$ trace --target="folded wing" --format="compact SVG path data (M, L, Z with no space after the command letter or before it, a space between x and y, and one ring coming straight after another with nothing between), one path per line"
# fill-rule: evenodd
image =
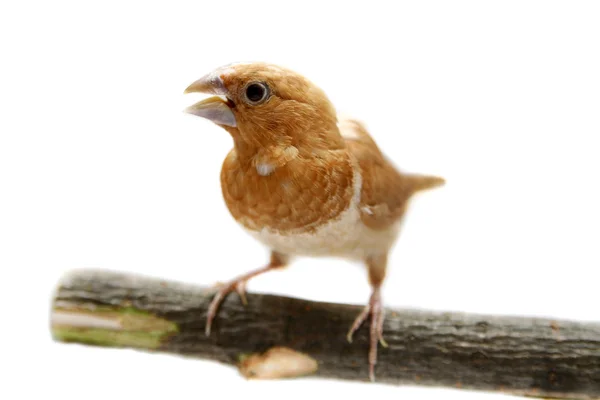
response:
M397 170L381 151L364 126L359 121L345 118L340 120L338 125L349 149L358 162L362 176L362 184L360 208L361 219L365 225L373 229L385 229L391 226L403 216L409 199L416 192L439 186L444 183L444 179L438 177L403 173Z

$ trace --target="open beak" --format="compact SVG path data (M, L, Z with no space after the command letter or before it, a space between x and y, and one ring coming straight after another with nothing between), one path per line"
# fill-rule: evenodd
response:
M190 114L205 118L219 125L223 125L233 127L237 127L235 116L227 101L224 98L228 93L221 78L215 74L209 74L204 77L194 82L185 89L184 93L199 93L216 94L217 96L210 97L187 107L184 111Z

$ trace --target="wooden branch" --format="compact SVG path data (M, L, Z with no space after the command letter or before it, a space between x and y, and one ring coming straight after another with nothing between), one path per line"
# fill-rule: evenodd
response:
M212 292L203 288L151 278L104 271L81 270L67 274L58 287L52 308L52 334L56 340L106 346L130 347L210 359L241 366L244 374L266 377L264 364L275 363L281 371L292 369L277 376L288 376L311 373L321 377L368 381L367 350L368 346L367 327L361 328L350 345L345 338L348 329L362 306L325 303L261 294L248 294L248 306L243 306L237 294L229 296L221 308L209 338L204 333L207 306ZM600 324L517 317L505 317L405 310L387 310L384 332L389 348L380 347L376 374L377 382L454 387L539 397L591 399L600 397ZM256 356L270 350L266 355Z

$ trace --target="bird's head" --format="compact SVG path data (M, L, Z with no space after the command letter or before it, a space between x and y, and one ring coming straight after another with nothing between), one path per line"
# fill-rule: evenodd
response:
M257 149L264 148L295 148L298 152L325 150L343 147L343 141L337 127L336 111L322 90L302 76L292 71L275 65L264 63L237 63L218 68L194 82L186 89L184 93L197 92L215 95L188 107L185 111L191 114L205 118L224 128L233 136L236 147L241 147Z

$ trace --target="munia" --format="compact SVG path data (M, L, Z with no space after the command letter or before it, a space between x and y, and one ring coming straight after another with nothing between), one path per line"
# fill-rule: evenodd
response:
M442 185L444 180L438 177L401 173L386 158L363 125L356 120L340 117L323 91L304 77L288 69L265 63L238 63L221 67L192 83L185 91L216 95L188 107L185 112L208 119L226 130L233 137L234 146L223 162L221 173L222 194L230 212L237 222L259 241L272 250L268 265L236 278L221 286L209 307L205 334L210 335L211 325L225 296L235 289L245 302L244 286L249 279L265 272L286 266L294 256L330 256L362 261L367 268L372 292L368 304L349 329L348 340L366 319L370 317L369 378L374 380L378 341L384 345L383 332L384 313L381 294L381 286L386 274L388 255L396 239L410 199L416 192Z

